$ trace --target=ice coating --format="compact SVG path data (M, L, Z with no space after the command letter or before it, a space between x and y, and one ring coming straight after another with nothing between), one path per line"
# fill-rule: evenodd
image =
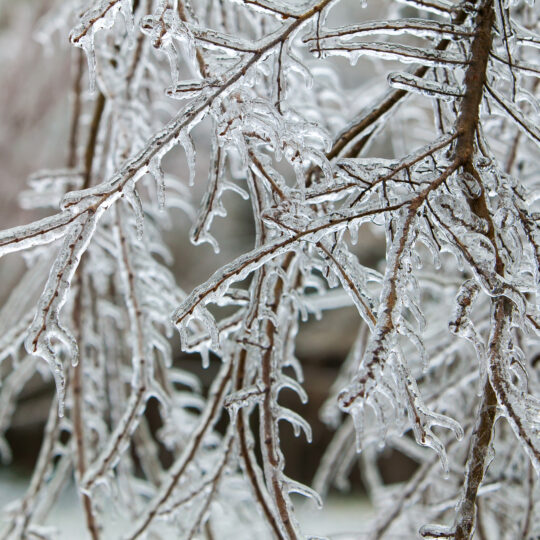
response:
M538 12L527 2L412 0L350 4L338 0L278 1L87 0L69 38L82 50L74 69L73 102L80 115L69 146L70 164L32 176L21 200L25 207L45 208L50 217L0 232L0 256L22 250L30 268L0 313L0 452L8 459L10 450L1 435L8 429L23 387L37 373L55 378L63 419L54 401L30 489L6 516L13 537L55 534L41 526L60 489L74 477L82 509L80 524L92 538L111 536L106 510L122 523L124 538L213 536L302 538L293 492L324 503L300 477L282 434L290 428L306 454L320 435L306 408L319 397L311 384L320 379L325 393L320 417L333 434L312 485L324 497L332 484L343 490L356 467L379 515L365 526L374 538L408 536L471 538L475 527L499 524L507 538L537 537L539 440L538 359L540 240L538 225ZM382 449L413 459L416 471L397 488L384 483ZM74 21L69 3L48 13L37 31L42 42ZM191 251L213 269L191 273ZM176 284L168 265L182 269L179 279L186 292ZM318 327L306 351L303 341L314 324ZM86 92L86 70L98 93ZM170 223L180 223L182 229L163 235ZM235 222L235 206L242 207L242 219ZM335 55L360 64L353 69ZM203 250L206 241L220 258Z

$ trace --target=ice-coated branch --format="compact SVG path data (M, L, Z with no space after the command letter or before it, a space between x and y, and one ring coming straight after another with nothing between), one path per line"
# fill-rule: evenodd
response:
M58 439L62 420L58 415L58 406L54 398L49 411L47 422L45 426L43 440L36 465L33 471L32 477L28 488L23 497L17 503L7 527L2 532L5 538L11 538L24 537L27 531L30 526L38 505L40 499L47 497L47 480L54 465L52 462L60 443Z
M334 45L329 39L321 45L319 42L310 49L311 52L321 52L325 54L342 55L350 59L352 63L356 63L359 57L363 55L369 55L389 60L395 60L407 63L419 63L430 66L441 66L445 67L456 66L463 66L468 63L467 59L459 54L441 51L424 49L410 46L393 44L382 42L350 43L343 43L339 42Z
M182 453L171 467L167 479L162 486L132 530L126 535L126 539L134 540L142 534L159 514L162 508L169 500L183 475L201 447L205 437L218 420L221 413L222 404L230 384L230 379L232 372L232 361L223 364L211 387L208 401L199 421L197 428L190 438Z
M52 537L49 514L61 490L74 478L81 513L78 534L95 539L121 534L125 538L267 536L284 540L304 538L293 491L321 505L331 488L348 489L357 465L373 509L364 526L371 540L401 536L487 540L494 527L506 538L539 536L537 472L540 464L539 335L538 281L540 274L538 89L538 11L530 2L422 0L350 3L334 0L84 0L73 14L73 2L58 3L39 23L35 36L57 47L74 45L71 120L66 140L67 165L33 173L20 199L21 208L52 211L54 215L0 232L0 255L22 251L28 270L0 311L0 436L20 419L18 409L53 372L57 388L29 489L19 502L7 508L2 538ZM317 452L321 439L313 408L325 392L320 418L334 433L311 485L311 457L296 471L282 423L288 423L304 452ZM419 466L398 489L386 483L383 447ZM0 37L15 45L21 25L0 25ZM11 457L7 440L0 438L2 457ZM41 73L25 73L33 90ZM414 66L400 71L387 60ZM216 253L204 252L203 242L211 243Z
M178 325L185 324L185 320L196 315L197 309L202 308L217 295L223 292L235 281L239 281L249 274L269 261L291 250L299 243L316 241L320 237L344 229L350 222L361 221L366 218L374 215L397 210L410 201L406 201L401 203L381 208L375 208L360 212L354 211L340 212L337 217L323 219L321 224L297 233L283 240L280 238L237 258L217 271L204 283L194 289L172 316L173 322Z
M84 353L72 370L72 405L73 443L75 447L75 457L76 477L79 487L87 469L87 436L84 419L85 397L85 386L83 382L83 369L86 368L86 362L91 358L85 357ZM78 289L74 307L74 325L77 333L76 337L79 341L89 329L83 326L89 322L82 319L83 304L84 300L83 295L87 294L88 283L84 283L84 277L79 277ZM82 494L84 513L88 530L93 540L99 540L99 527L91 499L88 494ZM83 276L84 263L79 268L80 276Z
M359 155L361 151L372 137L374 130L378 123L382 121L389 116L408 94L407 90L401 89L397 89L387 93L375 104L367 108L355 118L344 128L340 131L335 139L331 149L327 154L327 159L333 159L338 156L347 157L355 157ZM411 74L417 78L422 78L427 74L429 70L428 66L420 66ZM455 24L461 24L466 20L469 14L465 11L459 10L455 16ZM452 44L451 40L443 39L436 45L435 50L444 51ZM363 134L363 136L345 155L343 153L357 137Z
M493 11L491 4L486 3L481 6L477 19L477 32L471 48L471 60L465 76L465 93L460 106L460 112L456 124L457 138L454 151L454 160L439 177L417 195L409 204L406 212L397 227L389 256L377 320L377 324L369 342L357 376L352 384L339 395L340 408L352 414L359 431L358 438L362 438L363 422L363 406L377 389L378 381L382 378L383 370L392 350L396 345L394 337L402 302L398 288L410 271L404 262L411 244L410 234L418 211L431 194L437 189L460 167L470 167L473 150L473 139L478 120L480 102L482 97L491 42ZM422 435L417 436L418 442L437 448L443 461L444 451L437 438L432 436L427 438L422 427ZM398 358L398 370L406 369ZM420 416L416 414L411 417L420 420ZM416 425L420 427L424 424L421 420ZM411 395L408 384L406 394Z
M538 474L540 467L540 423L539 419L540 407L540 400L515 386L509 381L510 371L510 360L508 356L513 347L510 336L510 326L515 308L507 298L501 297L494 300L493 323L489 346L489 365L488 370L490 381L497 399L518 439L523 446Z
M451 24L421 19L401 19L403 20L383 21L371 21L367 23L340 28L339 30L326 32L319 32L317 36L309 36L304 38L304 42L308 43L315 40L321 40L335 38L348 38L365 35L396 34L410 34L419 37L472 37L473 35L470 31Z
M82 487L85 492L90 492L93 486L103 478L111 468L115 466L121 454L127 450L130 440L144 412L150 384L151 362L147 356L148 348L145 344L145 339L140 302L137 293L134 270L124 222L121 215L122 209L118 208L116 212L116 232L119 249L118 261L121 275L124 283L124 296L129 318L132 341L132 357L133 371L130 396L124 412L103 450L96 460L88 469L82 478Z

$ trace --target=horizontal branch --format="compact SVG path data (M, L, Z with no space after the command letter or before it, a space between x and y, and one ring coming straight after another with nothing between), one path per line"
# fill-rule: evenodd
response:
M344 27L337 30L316 35L311 35L303 39L306 44L315 41L319 42L325 39L334 38L351 38L357 36L386 34L411 34L418 37L438 37L442 36L449 37L472 37L474 34L456 25L447 23L441 23L424 19L410 19L374 21L367 23L351 26Z
M351 43L344 43L326 44L323 42L311 46L310 52L320 52L340 55L355 58L362 55L373 56L383 59L392 60L396 60L407 63L420 63L431 67L436 66L446 67L451 66L463 66L468 64L467 58L459 54L446 52L435 49L424 49L410 46L381 42Z

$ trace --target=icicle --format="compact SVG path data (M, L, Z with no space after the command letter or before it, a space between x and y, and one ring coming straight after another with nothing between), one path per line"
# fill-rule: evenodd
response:
M398 332L404 336L411 341L416 348L420 356L420 360L423 367L424 371L428 369L429 366L425 348L424 343L420 336L412 329L410 325L405 319L401 318L401 319L398 323Z
M288 478L286 481L287 486L287 490L289 493L293 492L301 495L312 500L316 505L318 509L323 509L323 502L321 496L313 489L301 483Z
M211 313L206 308L198 307L194 312L194 318L200 320L207 331L210 337L211 343L211 347L214 351L218 352L220 350L219 335L219 331L215 320Z
M203 369L208 369L210 365L210 355L208 346L204 344L197 348L197 350L201 356L201 364Z
M196 174L196 154L194 145L192 140L190 134L185 131L181 131L179 137L180 142L185 150L189 173L189 183L188 181L190 187L194 186Z
M483 340L474 326L470 317L474 303L481 289L474 280L467 280L461 286L456 298L456 304L455 311L449 323L449 327L452 332L472 342L476 350L477 355L480 362L481 369L485 372L485 349Z
M89 85L91 94L95 91L96 83L96 65L95 44L94 33L102 29L109 29L114 25L117 13L122 10L128 32L130 43L133 43L133 17L131 11L131 0L101 0L94 3L81 15L80 22L70 33L69 38L72 44L83 49L87 58L89 73Z
M123 193L126 199L130 205L133 211L135 216L135 221L138 241L142 239L144 235L144 212L141 199L136 188L134 183L130 182L124 187Z
M283 374L281 374L279 380L276 390L277 394L282 388L288 388L295 392L299 396L302 403L304 404L308 402L308 396L305 390L298 381L294 379Z
M449 417L429 411L420 396L416 381L407 370L403 363L398 364L399 375L404 386L404 399L417 443L431 448L437 452L444 472L447 476L449 472L448 460L445 448L441 441L430 429L434 426L440 426L452 430L458 441L462 439L464 435L463 429L459 423Z
M362 451L363 447L364 425L364 407L362 403L356 403L350 407L348 411L352 418L354 426L355 432L356 450L358 453Z
M177 84L180 78L180 73L178 65L178 54L173 41L165 46L161 46L161 50L164 52L168 59L171 73L171 77L173 84Z
M81 47L86 55L88 68L88 74L89 90L90 94L94 94L96 90L96 57L94 39L94 31L92 27L87 34L78 39L77 46Z
M161 167L161 163L159 158L158 158L151 161L148 168L149 173L153 176L156 182L157 187L157 191L158 205L161 211L165 206L165 186L164 175L163 171Z
M307 442L311 444L312 438L312 432L311 427L307 421L297 413L289 409L283 407L279 407L277 420L284 420L288 422L292 425L295 436L299 437L302 431L303 431L306 437Z
M134 47L135 41L135 35L134 18L132 10L132 0L120 0L120 10L124 19L126 27L130 48Z

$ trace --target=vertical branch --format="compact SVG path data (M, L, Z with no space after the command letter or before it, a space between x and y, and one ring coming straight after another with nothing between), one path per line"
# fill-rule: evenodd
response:
M236 427L242 466L255 496L257 503L262 510L265 518L276 538L283 538L275 517L270 505L267 500L265 492L258 471L258 466L253 451L253 444L249 427L249 414L244 407L237 415L236 423ZM246 382L245 379L247 350L243 346L238 353L238 359L236 375L235 391L240 390Z
M72 382L71 386L73 403L72 407L75 454L76 479L79 486L87 470L86 441L83 415L84 403L84 387L82 379L86 360L84 346L81 351L78 363L73 367ZM92 167L94 159L97 139L105 104L105 96L99 92L95 105L84 156L84 180L83 189L90 187L92 180ZM84 323L82 315L83 305L83 297L85 286L84 257L80 262L77 272L78 290L76 294L73 309L73 320L77 341L80 341L84 331ZM80 492L87 528L92 540L99 540L99 529L93 509L91 497L88 493ZM82 62L83 52L78 51L79 63ZM79 107L74 109L74 114L80 114L80 102ZM76 146L75 141L70 147ZM71 133L76 137L76 131ZM72 127L75 122L73 118ZM77 100L81 99L77 95Z
M467 463L465 478L464 492L457 509L456 514L455 540L467 540L471 538L475 521L475 508L478 489L483 481L488 462L488 455L496 416L497 402L496 395L488 378L486 378L483 390L475 427L472 435Z
M263 459L265 479L268 491L277 510L277 516L268 508L269 525L279 530L278 538L296 539L297 535L287 500L287 496L283 491L283 482L281 477L283 464L278 438L278 424L274 414L276 400L274 384L277 377L275 344L278 330L270 317L263 322L266 342L262 352L260 364L260 375L264 389L262 399L259 405L261 451ZM269 280L275 280L272 292L272 304L268 306L276 316L282 302L285 283L280 275L275 275L264 266L257 274L254 296L257 300L253 305L252 311L246 318L248 333L253 324L257 324L257 316L262 298L262 291ZM267 233L266 227L260 217L265 208L265 199L257 182L253 180L249 184L251 191L253 209L261 243L265 240ZM294 252L289 252L284 257L281 264L281 270L285 276L294 260ZM262 171L262 167L252 152L251 158ZM281 190L274 191L274 183L269 183L272 191L283 197ZM266 505L265 497L260 493L260 501L264 509ZM254 485L256 494L260 488Z
M261 359L261 377L264 388L262 401L259 405L261 438L261 445L266 479L269 486L269 490L279 513L280 521L288 538L294 539L298 538L287 501L286 496L283 491L283 481L281 477L281 473L283 466L277 432L278 427L276 418L274 414L275 407L276 357L276 335L278 330L271 318L264 322L266 327L265 332L267 340ZM273 302L272 309L277 315L282 299L284 283L282 277L276 276L273 291ZM284 273L294 260L294 253L289 251L281 265ZM273 278L272 274L266 274L265 279Z
M87 467L86 444L83 414L84 402L84 389L82 378L82 373L86 360L85 348L81 347L81 353L77 365L73 367L71 388L73 401L72 410L73 433L75 448L75 456L76 478L79 486L86 472ZM74 325L77 330L76 338L79 343L85 330L82 315L85 284L84 275L84 259L79 263L78 288L73 308ZM99 529L93 509L91 497L88 493L80 491L87 528L92 540L99 540Z
M455 540L467 540L471 538L474 530L477 494L484 477L488 464L489 449L492 437L498 402L493 383L493 377L486 377L474 431L471 440L462 497L456 512L455 529ZM487 0L479 7L478 16L477 32L471 48L471 65L466 74L465 81L466 95L462 104L460 121L458 125L463 134L459 139L456 151L465 162L465 169L480 181L479 176L472 164L472 156L474 144L474 138L479 117L479 108L486 79L487 60L491 49L494 18L493 0ZM502 342L505 324L511 315L509 300L503 298L494 299L495 307L493 321L495 325L492 331L489 348L490 364L497 363L500 354L504 354ZM469 202L473 212L478 216L488 221L488 230L486 234L494 248L496 255L496 272L504 276L504 266L498 252L495 230L483 190L479 197Z
M212 474L210 490L201 506L197 514L197 517L187 537L188 540L192 539L201 527L201 523L205 517L209 507L215 496L223 473L228 463L233 447L234 438L232 437L233 431L230 426L225 436L223 444L224 448L223 454L221 462L214 473ZM207 519L204 523L204 531L208 537L212 538L213 536L211 530L209 515Z
M50 471L57 444L59 443L60 425L61 420L58 414L57 400L53 398L50 408L46 425L44 430L43 439L36 464L34 468L29 486L19 505L16 515L13 516L8 527L4 533L4 538L25 538L27 535L27 530L31 523L37 508L38 500L46 486L46 482Z
M200 47L196 47L195 50L196 59L201 76L205 79L209 77L210 74L205 59ZM188 22L188 16L184 5L183 0L177 0L177 9L179 17L182 22Z
M137 295L135 280L136 275L130 255L128 241L121 216L121 208L118 208L116 214L116 228L119 251L118 262L121 274L126 288L124 296L130 324L132 341L132 355L133 371L130 396L125 410L118 424L115 428L103 450L90 469L86 472L83 482L85 490L89 490L95 485L96 481L104 475L126 448L126 444L136 429L139 420L145 410L149 383L148 374L149 360L146 355L141 305Z
M169 470L167 478L160 490L148 505L139 522L135 524L134 528L125 539L134 540L143 534L158 514L162 506L169 500L182 477L200 449L205 437L215 424L221 414L224 398L229 388L232 376L233 363L229 361L223 363L210 389L208 401L198 425L182 453Z
M78 137L80 128L81 106L81 93L82 79L85 63L83 51L78 49L75 53L76 59L76 72L73 81L72 99L73 99L71 118L68 147L68 155L67 164L68 168L73 168L77 166L77 161Z
M279 52L277 55L277 69L276 78L277 94L276 101L275 105L279 113L282 114L281 101L282 101L283 85L282 76L284 79L282 72L282 59L284 43L279 44ZM320 12L318 16L320 19Z
M528 468L528 492L527 496L528 500L521 532L522 539L528 539L531 531L531 524L534 511L535 501L534 497L535 483L535 473L533 465L529 461Z
M87 142L84 158L84 183L83 190L89 187L91 182L93 162L94 161L96 144L98 134L101 120L103 114L105 103L105 97L103 93L99 91L96 101Z

